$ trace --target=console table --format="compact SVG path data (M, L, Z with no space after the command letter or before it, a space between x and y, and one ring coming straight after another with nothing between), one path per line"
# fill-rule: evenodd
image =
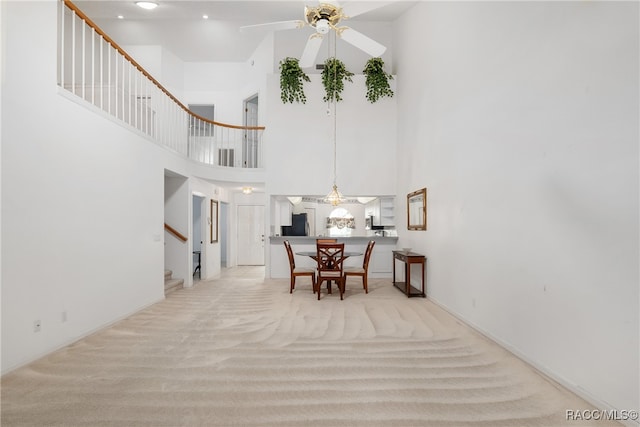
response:
M425 288L425 279L426 257L418 253L401 251L392 251L393 255L393 285L407 295L407 297L426 297ZM421 264L422 270L421 290L411 285L411 264ZM405 278L406 282L396 282L396 260L405 263Z

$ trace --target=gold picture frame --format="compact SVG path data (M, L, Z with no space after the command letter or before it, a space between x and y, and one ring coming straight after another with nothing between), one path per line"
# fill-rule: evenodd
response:
M210 243L214 243L218 242L218 201L211 199L211 207L210 230Z
M426 188L422 188L407 195L407 226L408 230L427 230L427 199Z

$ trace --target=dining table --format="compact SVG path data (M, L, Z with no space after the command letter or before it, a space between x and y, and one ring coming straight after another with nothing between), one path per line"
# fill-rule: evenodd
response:
M302 256L307 256L311 258L315 261L317 262L317 251L298 251L294 253ZM359 256L363 255L363 251L348 251L344 250L343 256L345 260L350 257L353 256ZM329 293L331 293L331 281L327 281L327 288Z
M312 259L317 260L317 251L299 251L294 253L298 255L311 257ZM344 251L344 259L346 259L352 256L359 256L363 255L363 252L359 251Z

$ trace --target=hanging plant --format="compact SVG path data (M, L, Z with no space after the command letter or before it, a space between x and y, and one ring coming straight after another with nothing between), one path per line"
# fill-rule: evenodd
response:
M280 77L281 99L283 103L291 102L289 103L297 102L306 103L306 97L304 92L303 81L310 82L310 78L303 72L299 65L299 59L288 57L281 61L280 62Z
M384 63L381 58L377 57L368 60L363 71L366 77L366 81L365 82L367 90L366 97L371 103L375 103L379 98L387 96L389 97L393 97L394 93L391 89L389 84L389 80L393 79L393 76L384 71Z
M326 102L340 101L343 99L340 95L344 87L344 81L352 82L351 78L354 74L347 70L343 62L334 57L333 58L329 58L325 61L322 73L322 80L325 90L325 97L322 99Z

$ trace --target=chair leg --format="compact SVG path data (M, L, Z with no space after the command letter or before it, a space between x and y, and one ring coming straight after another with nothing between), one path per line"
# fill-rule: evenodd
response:
M365 293L368 294L368 290L367 275L364 275L363 278L363 286L365 290Z
M337 282L340 293L340 299L343 300L343 296L345 285L345 283L344 278L342 278L338 281Z
M317 284L317 299L320 300L321 288L322 281L319 281Z
M291 277L290 284L290 294L292 293L295 286L295 276L292 275Z

